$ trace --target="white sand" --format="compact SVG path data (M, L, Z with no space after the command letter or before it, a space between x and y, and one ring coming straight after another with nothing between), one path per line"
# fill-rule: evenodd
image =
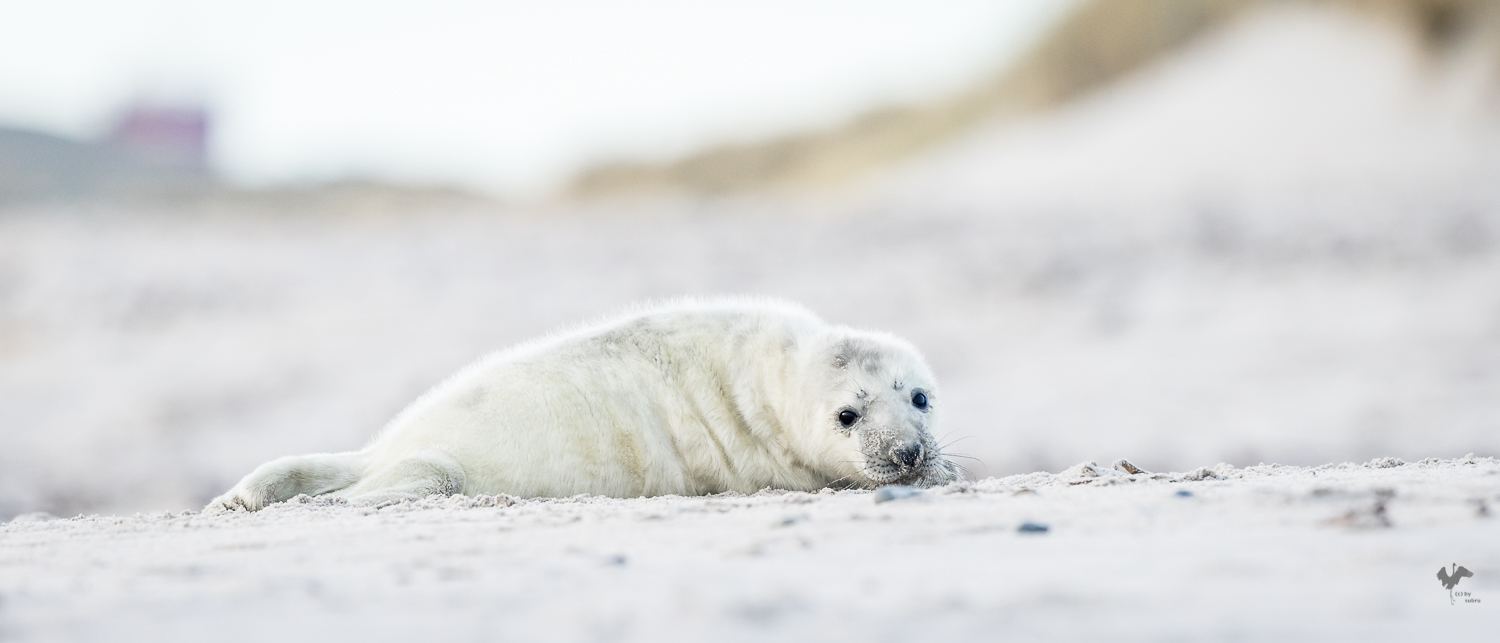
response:
M28 516L0 527L0 641L151 641L394 640L868 640L1486 640L1500 615L1500 489L1500 460L1473 458L1398 465L1392 461L1315 467L1218 467L1193 474L1079 476L1080 468L953 485L877 505L871 492L784 493L631 499L436 498L374 509L301 498L254 514L97 516L47 521ZM1481 602L1453 604L1434 574L1454 561L1476 573L1456 586ZM1017 533L1027 521L1048 526L1045 534Z

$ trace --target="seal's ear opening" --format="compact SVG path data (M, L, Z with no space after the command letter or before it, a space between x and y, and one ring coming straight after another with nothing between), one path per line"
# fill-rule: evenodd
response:
M868 373L874 373L880 370L884 362L881 344L868 338L844 334L833 343L830 349L834 366L839 369L845 369L851 364Z
M854 354L848 338L841 333L830 337L828 342L823 346L824 356L830 356L830 362L834 368L842 370L853 360Z

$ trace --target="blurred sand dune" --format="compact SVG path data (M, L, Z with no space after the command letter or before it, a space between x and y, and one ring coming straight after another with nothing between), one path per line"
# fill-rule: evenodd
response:
M620 161L585 170L572 184L571 193L582 197L671 192L710 194L768 188L808 188L840 183L887 164L954 139L989 120L1018 118L1074 100L1117 81L1252 11L1282 5L1322 6L1380 20L1400 31L1427 52L1439 55L1455 47L1482 47L1491 59L1500 60L1500 1L1483 0L1096 0L1082 4L1017 62L967 90L932 104L889 106L872 111L830 130L789 134L772 140L735 142L708 149L668 163ZM1500 78L1490 78L1491 89Z

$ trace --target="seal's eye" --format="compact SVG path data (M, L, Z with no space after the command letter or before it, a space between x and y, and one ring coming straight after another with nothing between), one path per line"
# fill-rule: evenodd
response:
M928 407L928 399L924 392L918 390L913 393L912 400L912 405L921 410L926 410Z
M850 409L845 409L838 414L838 419L841 425L845 427L850 427L858 421L860 417L858 413Z

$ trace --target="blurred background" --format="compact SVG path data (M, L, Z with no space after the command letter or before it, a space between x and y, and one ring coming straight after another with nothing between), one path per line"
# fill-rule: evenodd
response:
M753 293L797 300L833 322L892 331L923 347L942 383L950 450L980 458L979 477L1127 458L1148 469L1500 454L1500 0L1139 0L636 2L284 1L197 3L180 0L0 2L0 440L0 520L25 511L122 513L197 508L263 461L286 454L357 449L420 392L484 353L654 297Z

